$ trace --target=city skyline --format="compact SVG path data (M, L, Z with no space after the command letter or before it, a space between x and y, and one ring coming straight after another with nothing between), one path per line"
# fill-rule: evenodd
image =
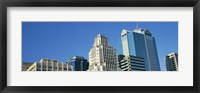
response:
M176 22L23 22L22 28L23 36L22 34L23 39L22 48L23 49L22 54L22 61L25 62L34 62L40 60L38 59L46 58L55 59L65 63L69 59L73 56L77 55L78 56L82 56L88 60L89 58L87 55L94 42L94 38L98 33L103 34L108 37L110 41L110 45L114 47L117 50L118 56L122 50L119 49L120 46L118 44L120 37L120 36L122 29L125 29L132 30L136 28L136 24L139 24L139 27L147 29L149 29L153 34L156 38L157 50L158 48L159 61L161 65L161 69L163 70L165 65L163 67L164 59L165 55L171 52L177 52L178 54L178 23ZM160 43L164 41L167 40L173 41L167 44L162 43ZM163 49L167 49L165 51L161 50ZM38 49L36 51L32 51L36 49ZM159 32L157 31L163 31L161 32L157 33ZM156 29L156 27L160 27ZM66 50L70 50L70 52L68 51ZM162 37L165 36L166 38ZM160 29L163 28L163 30ZM115 31L114 33L112 32Z

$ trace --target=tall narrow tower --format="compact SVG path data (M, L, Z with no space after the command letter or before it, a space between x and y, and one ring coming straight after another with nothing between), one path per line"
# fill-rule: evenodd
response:
M156 46L155 39L152 35L149 30L145 29L145 30L138 27L135 30L131 31L130 31L123 29L121 35L122 40L123 54L126 56L132 55L133 56L143 57L144 59L145 67L147 71L160 71L160 67L158 57L157 50Z
M108 38L101 34L98 34L93 45L93 48L90 49L89 56L89 71L117 71L117 61L116 50L111 46L109 44Z

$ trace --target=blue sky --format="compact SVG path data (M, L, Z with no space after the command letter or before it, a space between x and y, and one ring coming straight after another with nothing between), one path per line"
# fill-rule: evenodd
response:
M121 53L120 44L120 37L122 29L133 30L136 28L136 24L138 24L140 28L147 29L152 33L156 40L157 49L159 57L159 60L161 67L162 70L165 70L164 57L169 53L173 52L177 52L178 54L178 22L22 22L22 61L25 62L33 62L38 61L43 58L56 59L62 62L65 62L69 59L75 55L82 56L88 59L88 55L90 48L92 48L94 41L94 39L99 33L104 35L109 38L109 41L111 45L112 46L116 49L118 53Z

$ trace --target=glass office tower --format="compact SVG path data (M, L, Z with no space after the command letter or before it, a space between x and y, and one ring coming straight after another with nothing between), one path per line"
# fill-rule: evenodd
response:
M72 70L75 71L87 71L88 69L89 62L87 61L88 60L81 56L75 56L73 57L69 60L68 59L67 64L71 65L72 66Z
M155 39L152 35L149 30L145 29L145 30L140 28L136 28L134 31L130 31L123 29L121 34L122 42L123 54L126 56L133 55L131 56L136 56L144 58L145 67L147 71L160 71L160 67L158 57L156 45Z

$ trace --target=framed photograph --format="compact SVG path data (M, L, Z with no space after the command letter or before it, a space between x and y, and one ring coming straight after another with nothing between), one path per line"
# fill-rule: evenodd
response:
M199 17L200 4L199 0L173 0L169 1L163 0L103 0L49 0L45 1L37 0L32 1L30 0L7 0L0 3L1 17L0 48L1 52L0 71L0 76L1 92L11 93L12 92L18 93L25 92L77 92L108 92L131 93L136 92L148 93L148 91L165 93L166 91L174 93L199 93L199 55Z

